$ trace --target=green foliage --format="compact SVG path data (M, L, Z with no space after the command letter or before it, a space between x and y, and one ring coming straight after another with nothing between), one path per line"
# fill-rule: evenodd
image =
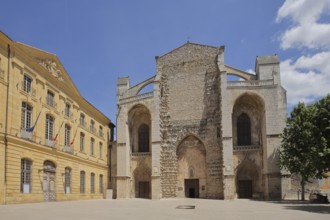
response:
M330 171L330 145L329 147L330 139L330 95L327 96L315 103L307 106L300 102L292 111L289 118L287 120L287 125L282 134L282 146L280 154L280 162L281 168L287 169L290 173L299 174L302 178L302 186L310 178L320 178L324 177L325 173Z

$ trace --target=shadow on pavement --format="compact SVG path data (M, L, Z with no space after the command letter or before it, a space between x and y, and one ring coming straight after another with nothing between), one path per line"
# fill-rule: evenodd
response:
M312 203L309 201L288 200L274 201L263 201L259 200L260 202L264 202L278 204L282 204L284 209L290 210L294 210L310 212L324 214L330 214L330 205L328 204Z
M325 214L330 214L330 206L324 205L325 206L319 205L296 205L292 206L284 206L285 209L294 210L304 211L309 212Z

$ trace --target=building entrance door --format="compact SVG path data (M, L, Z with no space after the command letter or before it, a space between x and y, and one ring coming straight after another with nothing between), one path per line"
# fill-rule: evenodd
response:
M52 162L48 161L45 161L44 166L43 185L44 202L45 201L54 201L56 200L55 183L56 170L55 166Z
M141 181L143 182L139 182L138 185L138 191L139 189L138 196L140 198L149 198L150 196L149 197L150 193L150 182L146 181Z
M252 180L239 180L238 183L238 194L239 198L252 198Z
M199 198L199 179L185 179L185 197L190 198Z

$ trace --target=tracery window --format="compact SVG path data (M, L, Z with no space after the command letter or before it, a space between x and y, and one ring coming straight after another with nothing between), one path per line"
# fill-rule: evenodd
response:
M149 152L149 129L148 125L144 124L142 124L138 129L138 141L139 147L138 145L139 152Z
M246 113L242 113L237 119L237 145L251 145L251 122L249 117Z

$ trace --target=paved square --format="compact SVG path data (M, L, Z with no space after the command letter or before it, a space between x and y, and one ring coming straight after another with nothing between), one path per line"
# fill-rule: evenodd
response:
M296 202L274 202L262 201L240 200L227 201L219 200L183 199L146 200L142 199L127 199L125 200L94 200L42 203L11 205L4 205L0 206L0 219L5 220L101 220L125 219L143 220L151 219L154 220L169 220L173 219L182 220L200 219L205 220L219 219L224 220L249 220L247 219L256 220L295 220L293 219L305 220L318 219L316 220L330 219L330 205L326 204L308 204ZM195 206L195 209L177 209L178 206L186 207Z

